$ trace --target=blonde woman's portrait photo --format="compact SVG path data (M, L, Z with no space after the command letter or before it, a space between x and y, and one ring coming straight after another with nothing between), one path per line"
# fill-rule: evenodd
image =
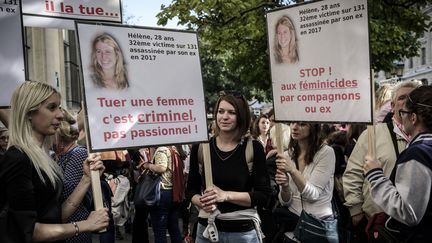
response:
M280 17L275 26L275 30L274 43L273 47L274 49L274 56L276 63L281 64L294 64L298 62L299 58L297 40L296 32L293 24L291 19L288 16L284 15Z
M129 88L129 83L127 75L127 71L122 52L117 41L110 35L105 33L99 35L94 39L92 43L91 64L91 77L95 86L99 88L105 88L113 90L121 90Z

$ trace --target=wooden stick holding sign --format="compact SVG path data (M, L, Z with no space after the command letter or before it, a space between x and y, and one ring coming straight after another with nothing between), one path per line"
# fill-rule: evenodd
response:
M204 143L202 144L203 148L203 153L204 171L205 177L206 189L213 187L212 171L211 164L211 159L210 148L209 143Z
M280 123L276 123L275 126L276 140L277 152L278 154L282 154L283 152L283 138L282 140L283 133L282 124Z
M368 152L367 154L373 158L374 160L376 155L375 138L375 129L374 125L369 125L367 126L368 136Z
M92 193L94 205L95 210L98 210L104 208L102 196L101 184L100 179L99 171L95 171L91 170L91 179ZM89 144L88 133L86 136L87 151L91 151L89 149ZM87 132L88 130L87 124L85 121L84 123L84 127ZM106 229L105 229L98 231L101 233L106 232ZM85 110L85 115L87 118L87 113ZM82 104L83 110L84 108L84 104Z
M376 157L376 153L375 136L375 125L374 127L375 121L375 116L374 112L372 114L372 125L368 125L367 127L368 135L368 155L374 159L375 161ZM375 111L375 87L372 82L371 89L372 87L372 95L371 93L372 99L372 111L374 111ZM372 69L372 73L371 77L374 77L374 72Z

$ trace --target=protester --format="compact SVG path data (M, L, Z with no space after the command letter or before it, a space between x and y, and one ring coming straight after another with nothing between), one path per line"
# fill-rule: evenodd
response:
M288 207L289 212L281 214L282 209L275 210L274 214L276 222L282 225L280 234L287 231L293 231L298 221L301 211L304 210L318 218L329 222L326 234L328 242L338 242L337 221L334 217L334 213L332 209L332 200L334 181L333 177L335 168L335 155L333 149L323 143L320 134L320 124L291 123L291 138L289 146L288 154L278 154L277 165L276 181L281 187L279 197L282 205ZM278 235L273 242L277 242L282 239Z
M265 154L266 154L273 148L272 145L272 141L270 138L270 122L267 116L268 115L262 114L256 119L253 125L252 134L253 138L260 142L265 150Z
M345 147L344 153L347 161L351 154L356 144L359 137L364 130L366 130L367 126L363 124L348 124L347 131L347 135L348 141Z
M210 242L210 238L222 242L259 242L262 237L259 224L259 219L255 207L266 205L271 194L265 161L265 157L262 145L257 141L247 142L244 136L248 131L250 123L250 114L248 104L244 97L235 93L230 94L221 93L214 110L214 116L216 121L215 132L209 143L211 156L212 177L214 186L205 189L204 172L198 168L203 166L203 161L199 162L199 145L194 145L191 152L189 177L187 189L187 194L192 203L200 209L197 231L196 242ZM250 171L245 154L247 144L253 148L253 163ZM205 215L210 212L210 216Z
M92 212L86 220L72 223L64 223L77 208L89 188L91 183L90 170L98 170L101 174L104 168L99 155L93 154L88 157L83 164L84 174L74 191L65 201L61 203L61 195L63 186L61 169L49 156L48 151L51 147L51 138L56 132L64 115L60 108L60 94L52 87L43 83L28 81L20 85L13 93L11 103L11 115L9 124L10 138L8 150L0 164L0 183L2 190L1 206L7 210L8 228L0 229L0 242L23 242L46 241L59 241L78 235L83 232L97 231L105 228L108 223L107 209L102 209Z
M414 90L409 94L404 106L398 110L399 117L406 133L411 139L406 150L401 153L396 162L395 168L390 178L385 176L379 156L376 160L367 155L364 169L368 182L371 183L371 196L374 202L390 217L386 224L389 233L402 242L430 242L430 227L432 223L432 202L431 198L432 188L432 87L428 86L423 86Z
M86 148L77 144L77 139L79 134L78 127L76 127L76 121L68 111L63 109L63 115L64 117L55 135L55 139L54 143L55 147L55 154L56 160L63 174L63 191L61 197L61 201L65 201L73 192L78 185L84 173L82 165L86 158L88 153ZM78 204L75 212L68 218L66 222L80 221L87 219L90 213L91 206L91 195L89 191L84 198L84 202ZM66 242L77 243L81 243L92 242L92 234L89 232L83 233L66 240Z
M0 130L0 159L2 158L7 149L9 138L9 133L7 128L5 127L1 127Z
M284 15L277 22L275 26L274 47L273 45L274 50L275 62L280 63L293 64L298 62L299 60L297 41L297 38L294 26L291 19L288 16Z
M109 224L105 232L99 234L100 243L114 243L116 238L122 238L119 231L116 232L116 226L114 222L113 208L113 204L112 197L114 196L114 192L111 188L108 182L110 178L116 177L121 174L123 170L128 168L129 166L128 158L127 157L128 155L126 150L114 150L110 151L104 151L100 153L101 159L106 169L104 174L101 178L101 186L103 201L104 206L108 208L109 216L110 217Z
M91 67L93 72L92 77L93 82L96 87L116 90L120 90L128 88L129 86L126 67L125 68L124 58L121 50L118 44L114 38L108 34L105 33L100 35L95 38L92 44L92 52L91 56L92 62Z
M392 84L382 84L377 90L375 96L375 121L376 123L380 122L384 122L383 121L386 115L390 112L391 112L391 97L393 86Z
M162 146L156 149L153 159L153 163L148 162L143 164L143 168L151 171L160 175L162 179L161 181L160 194L160 200L158 205L149 206L149 210L155 239L155 242L162 243L167 243L166 233L167 229L172 243L181 243L182 239L178 222L179 207L180 205L179 201L175 201L174 185L175 181L173 176L175 172L174 166L174 162L172 159L172 153L177 153L172 147ZM183 169L179 172L183 174Z
M258 207L258 212L260 216L262 223L262 230L265 236L265 242L272 242L274 237L278 230L277 224L273 221L273 209L279 205L278 199L279 187L275 181L275 177L277 169L276 162L277 148L278 144L276 144L276 128L274 125L270 130L269 135L272 142L272 148L266 155L266 164L267 170L270 180L271 192L271 196L268 205L264 207ZM281 130L281 134L282 150L284 151L288 149L290 138L290 126L286 124L280 123Z
M149 210L148 206L144 205L134 205L135 211L132 224L132 243L149 243L148 222ZM144 170L143 165L148 162L152 161L153 156L155 149L153 148L142 148L138 150L128 150L129 155L134 162L134 169L132 173L134 174L132 182L132 198L134 198L136 186L139 184L140 176Z
M374 222L373 216L377 217L383 210L372 201L370 193L370 185L365 178L363 173L364 159L368 151L368 135L366 130L360 136L349 158L346 169L343 176L343 188L345 200L345 205L349 209L353 226L358 228L357 232L361 235L358 238L360 243L367 240L364 234L368 220L372 220L370 224L383 224L384 222ZM391 122L387 123L382 123L375 125L375 136L376 156L382 164L384 173L388 178L394 167L397 156L405 149L409 137L403 132L399 110L404 106L407 96L412 90L421 85L419 82L408 81L404 81L399 83L394 87L392 97L392 110L394 114Z

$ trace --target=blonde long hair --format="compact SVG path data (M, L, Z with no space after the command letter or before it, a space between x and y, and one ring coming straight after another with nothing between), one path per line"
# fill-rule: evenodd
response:
M49 155L49 150L52 144L52 140L51 136L46 136L41 147L39 147L37 142L33 136L33 130L30 118L30 113L37 110L44 101L54 94L61 95L54 88L47 84L33 81L26 81L17 88L12 95L11 104L11 113L9 125L10 137L8 147L13 146L21 150L29 157L41 180L46 183L45 179L42 172L44 172L53 186L56 187L57 183L62 180L62 174L58 166Z
M96 54L96 44L100 42L104 43L114 48L116 58L115 71L115 82L118 86L119 89L124 89L129 87L129 84L127 75L127 71L125 66L122 52L117 42L113 37L105 33L100 35L95 38L92 44L91 65L93 72L92 78L94 82L97 87L105 87L103 79L103 72L102 68L97 61Z
M284 15L277 22L275 26L274 50L274 56L277 63L283 63L282 53L283 49L280 45L277 37L278 27L281 25L288 27L290 33L289 48L289 57L290 63L297 63L299 60L296 31L291 19L288 16Z

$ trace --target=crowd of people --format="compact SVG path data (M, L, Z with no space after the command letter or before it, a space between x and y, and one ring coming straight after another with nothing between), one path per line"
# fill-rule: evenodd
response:
M273 110L254 118L244 97L236 93L226 92L221 93L214 109L214 120L210 134L209 145L213 184L207 185L202 144L173 145L87 154L82 112L75 118L70 112L60 107L60 94L48 84L28 81L17 88L13 95L10 112L0 112L0 117L7 128L0 128L0 173L2 220L0 226L0 242L92 242L95 238L92 233L99 232L99 242L110 243L123 238L125 232L130 232L133 243L149 242L149 229L153 230L155 242L160 243L168 242L167 232L172 243L189 242L296 242L298 223L304 211L325 223L325 242L428 242L427 232L432 222L432 88L415 81L405 81L380 88L377 97L375 134L376 152L373 156L368 150L368 132L364 124L323 124L300 122L282 125L278 135L275 127ZM134 205L134 193L144 173L153 173L160 176L160 197L158 205ZM100 173L104 209L94 210L92 195L89 191L91 169Z

